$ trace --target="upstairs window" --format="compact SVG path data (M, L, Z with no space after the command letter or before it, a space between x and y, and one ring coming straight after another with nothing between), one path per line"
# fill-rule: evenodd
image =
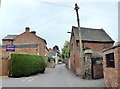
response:
M109 53L111 54L106 54L106 67L108 67L115 68L114 55L114 53Z
M76 40L76 47L79 47L79 40Z

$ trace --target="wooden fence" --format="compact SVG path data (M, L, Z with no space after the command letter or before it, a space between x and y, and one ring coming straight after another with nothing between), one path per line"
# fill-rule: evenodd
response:
M0 76L8 76L9 72L9 60L0 60Z

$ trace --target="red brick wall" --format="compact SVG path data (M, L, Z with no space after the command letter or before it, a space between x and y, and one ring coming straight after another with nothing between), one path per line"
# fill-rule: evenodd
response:
M119 65L120 61L120 47L116 47L111 49L110 49L106 51L105 50L103 57L104 55L103 60L103 62L104 76L105 83L107 87L119 87L118 89L120 88L120 72L119 73L120 67L120 63ZM110 68L106 67L106 54L113 53L114 51L114 58L115 64L115 68Z
M31 34L33 33L26 31L28 32L25 32L21 34L14 39L13 44L29 43L37 43L41 44L37 47L39 48L33 49L35 48L22 48L18 50L17 48L15 52L18 53L25 53L36 54L36 49L38 49L40 55L45 55L46 53L46 44L42 38L38 37L34 34ZM3 57L7 57L8 56L8 52L7 52L4 50L2 51ZM11 41L3 41L3 44L11 44Z
M115 52L116 56L115 61L118 73L118 88L120 89L120 44L119 47L115 48Z
M117 50L116 56L118 56L118 86L120 89L120 46Z
M1 42L3 42L3 44L12 44L12 41L8 41L6 40Z
M95 51L102 52L103 49L105 48L109 48L113 46L113 43L101 43L89 42L83 42L83 44L85 47L89 47L93 50Z
M75 70L78 75L80 74L81 76L81 69L82 69L81 65L80 54L78 48L74 48L76 49L75 52Z
M116 69L108 68L110 69L105 69L104 72L104 82L105 80L106 87L118 87L118 73L117 69ZM108 73L108 74L107 75L107 73Z
M23 53L28 54L37 54L36 48L16 48L15 51L15 53L22 53L25 54Z
M77 75L81 75L81 70L82 68L81 68L80 53L79 52L80 50L79 50L79 47L77 47L77 45L80 45L76 43L76 41L74 37L73 36L70 42L71 44L73 44L73 47L70 48L70 60L71 62L70 63L71 63L71 68ZM72 46L72 45L71 46Z
M0 46L0 59L2 59L2 48Z
M48 53L49 51L46 47L45 52L45 57Z
M45 51L46 45L43 39L38 38L38 37L30 32L25 32L23 33L17 37L16 38L13 42L13 44L27 43L35 43L33 42L37 43L36 42L40 43L39 50L39 54L44 55L45 55Z
M73 43L73 48L71 47L70 53L71 67L74 72L75 70L75 74L77 72L81 73L82 69L82 66L80 58L80 54L78 48L79 50L79 43L77 43L74 37L72 37L70 42L71 42L72 45ZM102 53L102 51L105 47L106 48L112 47L113 43L101 43L89 42L85 42L84 41L83 46L88 47L95 51L98 51ZM75 64L74 62L75 59ZM101 70L102 72L102 67Z
M74 47L75 41L74 43L74 38L71 38L70 45L70 58L71 68L75 73L75 62L74 64L75 57L75 53L74 55L75 49L74 51L75 48Z
M36 48L15 48L15 52L11 52L14 53L20 53L23 54L21 53L25 54L23 53L30 54L37 54ZM8 59L10 54L10 52L6 52L6 49L2 49L2 58L4 59Z

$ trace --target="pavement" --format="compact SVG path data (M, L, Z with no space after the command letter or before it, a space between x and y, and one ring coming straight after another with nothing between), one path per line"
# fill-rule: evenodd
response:
M2 83L2 87L105 87L104 80L102 79L91 80L81 79L81 78L77 76L69 70L65 68L65 65L63 64L59 64L54 68L47 68L44 74L37 74L32 76L19 78L6 78L8 77L3 78Z

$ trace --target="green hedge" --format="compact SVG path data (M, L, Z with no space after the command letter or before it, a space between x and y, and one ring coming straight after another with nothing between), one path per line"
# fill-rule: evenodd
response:
M45 58L42 56L37 55L23 54L11 54L10 66L10 70L9 75L11 77L19 77L28 76L39 73L44 73L46 67L45 62Z

